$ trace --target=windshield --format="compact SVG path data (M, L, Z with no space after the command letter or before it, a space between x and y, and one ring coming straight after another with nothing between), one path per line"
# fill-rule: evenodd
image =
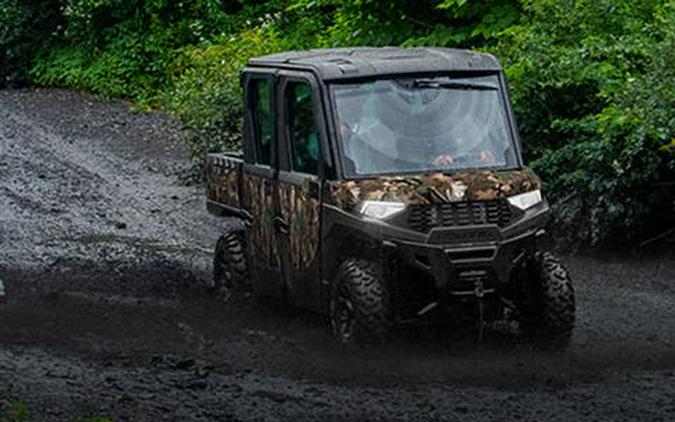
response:
M400 173L491 168L516 168L517 164L512 138L508 129L505 110L500 98L498 75L456 78L442 77L407 79L388 79L362 83L333 85L332 90L336 103L339 134L342 147L345 172L350 175L370 175Z

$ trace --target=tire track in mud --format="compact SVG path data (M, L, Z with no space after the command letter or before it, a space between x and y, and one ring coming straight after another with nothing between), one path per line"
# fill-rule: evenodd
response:
M113 416L114 420L351 420L675 420L675 329L675 255L667 251L649 256L614 255L570 256L565 259L576 282L579 309L578 327L570 351L559 356L537 351L506 332L490 332L486 343L476 344L473 330L401 332L392 345L358 354L343 353L330 342L325 319L276 304L239 299L224 304L212 297L205 284L210 272L210 252L222 223L206 214L202 186L184 183L189 170L178 124L159 114L131 113L125 105L104 103L90 96L60 90L0 91L0 274L8 293L7 302L0 305L0 416L4 397L22 397L42 420L60 421L83 415Z
M3 213L3 238L7 238L0 261L21 259L24 266L36 245L48 259L54 260L63 254L71 258L79 253L83 259L95 257L100 244L125 244L128 239L126 233L132 232L139 242L132 242L132 246L141 246L156 252L162 252L204 255L213 239L209 237L209 217L204 210L202 188L177 185L174 175L154 174L144 169L142 161L124 160L111 153L109 146L95 139L83 137L67 137L49 130L49 126L9 107L1 107L0 112L3 123L0 127L0 137L5 146L3 173L8 181L2 188L11 211ZM184 167L183 172L189 171L185 163L170 157L163 157ZM43 241L24 244L21 240L28 237ZM115 255L116 249L112 248L99 254ZM86 252L77 246L83 244L88 246ZM11 253L11 247L20 248L16 253ZM40 236L45 227L49 235Z

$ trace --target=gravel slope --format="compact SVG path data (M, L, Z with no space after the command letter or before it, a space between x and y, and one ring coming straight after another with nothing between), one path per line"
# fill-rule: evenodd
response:
M9 411L6 401L15 397L27 401L38 420L60 421L79 416L109 416L119 421L292 420L533 420L675 420L675 254L666 247L646 255L564 256L575 280L578 300L578 327L569 352L557 355L536 351L505 332L489 332L486 343L476 344L473 332L438 333L429 331L401 333L390 347L357 355L341 353L331 343L322 318L275 304L242 300L222 305L207 290L212 246L222 222L206 214L202 186L190 184L190 171L178 124L161 114L131 113L125 103L110 104L90 96L62 90L0 91L0 276L8 295L0 310L0 413Z

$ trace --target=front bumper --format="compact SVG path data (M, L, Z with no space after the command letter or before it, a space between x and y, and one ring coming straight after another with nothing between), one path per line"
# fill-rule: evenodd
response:
M495 225L448 227L433 229L422 238L383 236L383 247L388 257L405 266L412 268L425 274L432 279L439 298L443 299L455 296L479 296L497 291L510 282L514 269L537 250L542 248L546 233L544 229L549 219L549 209L545 203L541 206L527 211L513 224L502 228Z
M323 252L329 275L335 273L343 260L334 258L348 255L381 262L395 294L397 306L405 308L427 305L432 302L452 304L457 297L478 297L502 290L510 284L514 271L537 250L541 249L546 227L550 217L548 205L544 203L524 212L513 223L503 227L490 225L437 227L425 233L413 231L391 221L383 221L367 218L343 211L334 206L326 206L323 221L324 245Z
M509 282L513 269L538 249L545 233L544 229L531 229L516 236L500 241L466 245L434 245L404 241L389 241L384 243L385 252L389 258L427 274L432 278L437 291L440 297L473 295L480 296L494 292Z

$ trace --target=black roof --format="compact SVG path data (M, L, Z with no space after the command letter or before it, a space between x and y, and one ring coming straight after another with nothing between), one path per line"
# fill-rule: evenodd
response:
M360 47L354 48L316 49L305 51L293 51L252 58L248 62L249 66L297 68L314 70L321 79L335 79L363 77L385 74L408 74L412 73L479 70L484 71L499 71L501 67L497 59L490 54L471 51L445 48L407 48L385 47L378 48Z

